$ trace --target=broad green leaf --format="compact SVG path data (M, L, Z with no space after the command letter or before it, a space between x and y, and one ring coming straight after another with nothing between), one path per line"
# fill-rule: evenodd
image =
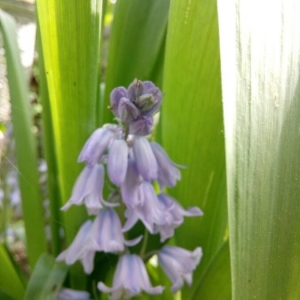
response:
M168 18L169 0L154 0L150 1L128 0L118 0L116 5L110 39L105 85L105 93L103 109L103 117L101 121L104 123L112 121L113 115L107 108L109 101L109 96L113 88L120 86L127 86L136 78L143 80L151 80L161 87L161 76L163 65L163 59L166 27Z
M219 1L220 34L221 48L226 151L231 258L233 293L233 300L248 299L280 299L289 300L300 299L300 217L300 187L299 183L300 173L300 141L299 137L300 119L300 5L299 1L237 1L229 3Z
M1 244L0 245L0 266L1 264L0 273L0 290L1 291L11 297L15 299L23 299L24 294L25 290L23 285L19 277L17 272L14 268L13 264L10 259L9 256L6 251L5 247ZM0 296L1 300L6 298L2 297L1 292L0 292Z
M197 288L192 298L194 300L202 299L200 300L231 300L231 284L230 261L229 244L227 240L220 248L215 256L212 260L208 267L204 272L200 280L194 279L194 285L197 285Z
M44 61L41 40L39 23L37 25L37 41L36 41L39 57L38 56L39 78L39 100L41 103L43 108L42 113L42 137L44 154L47 162L47 177L49 205L51 214L50 219L51 236L52 254L56 256L62 251L61 247L60 230L62 223L60 209L61 205L62 207L58 176L58 171L56 155L55 142L54 138L52 117L49 98L48 88L46 78Z
M204 217L186 218L184 224L177 229L175 236L177 245L193 250L198 246L202 246L204 255L199 267L193 277L199 278L210 262L223 242L223 238L227 221L225 169L225 158L221 94L221 85L216 1L204 0L191 0L189 1L173 1L171 4L166 48L163 91L165 95L163 100L162 119L162 136L163 144L170 156L175 162L187 165L187 169L182 169L182 179L175 189L169 189L170 194L174 195L184 207L195 205L200 207L204 213ZM183 291L183 300L193 293L195 286Z
M62 200L63 204L69 199L73 185L82 167L76 161L84 142L95 128L95 111L96 107L98 83L101 16L102 0L84 0L76 1L76 5L70 0L37 0L37 10L41 34L41 38L50 103L57 160ZM73 207L64 214L67 245L71 243L78 229L86 215L84 207ZM80 288L84 286L84 280L79 270L73 270L71 280L73 286Z
M23 216L25 223L27 246L27 252L29 259L30 265L32 269L40 254L46 251L46 242L44 229L43 210L38 180L38 167L36 146L32 129L32 123L31 108L29 102L29 94L26 77L21 63L19 51L16 39L16 28L14 20L4 12L0 11L0 28L3 35L7 66L7 72L11 103L13 128L16 145L17 166L13 166L19 171L19 180L22 203Z
M67 273L67 266L63 263L59 263L55 262L55 257L45 254L40 257L30 278L26 292L24 300L41 300L39 299L48 300L55 300L58 293L63 283Z

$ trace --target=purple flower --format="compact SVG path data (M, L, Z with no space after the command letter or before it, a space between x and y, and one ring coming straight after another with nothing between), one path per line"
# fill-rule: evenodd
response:
M142 179L137 169L135 161L132 157L129 157L128 164L127 173L124 181L121 187L121 193L123 202L128 206L134 207L140 203L139 191L139 187L142 181Z
M62 288L59 292L56 298L56 300L71 300L69 299L76 300L86 300L90 299L90 295L88 292L84 291L75 290L67 288Z
M110 288L106 286L103 282L98 282L98 289L106 293L112 293L109 299L112 300L124 299L122 298L128 299L134 296L139 295L143 290L149 294L161 294L164 288L163 286L152 287L144 264L140 257L134 254L133 255L127 254L119 259L113 280L113 286Z
M143 115L153 116L159 109L161 105L162 99L162 95L159 89L150 81L145 81L143 82L136 79L132 83L128 88L128 95L130 100L141 110Z
M151 116L141 116L131 123L130 124L129 130L130 134L132 134L140 136L145 136L150 134L152 130L153 124L153 117Z
M181 174L176 165L172 162L167 154L163 148L158 144L154 142L151 142L151 147L157 162L158 168L158 180L161 190L165 187L173 187L176 185L176 181L181 179Z
M132 228L139 219L142 221L145 226L149 231L149 232L154 233L154 225L163 225L166 221L166 213L161 205L158 200L155 192L152 185L145 181L139 185L139 203L134 206L128 206L125 215L127 220L123 228L124 233L125 232Z
M101 205L103 204L107 206L115 206L119 204L109 203L103 200L102 194L104 179L104 168L102 164L98 164L92 167L85 167L77 179L73 188L71 197L65 205L60 210L66 211L72 205L80 205L84 203L87 208L89 215L96 215L103 206Z
M113 89L113 90L110 95L110 107L112 110L114 114L117 118L120 118L119 113L119 103L120 101L123 97L128 98L128 96L127 89L124 87L120 87Z
M56 258L57 261L65 261L67 265L71 265L75 263L75 261L80 260L84 268L85 273L90 274L93 269L93 264L95 255L95 251L91 248L91 244L89 241L89 236L92 226L92 221L88 220L82 225L75 238L71 245Z
M104 126L103 127L96 130L94 132L85 144L78 158L78 162L82 162L85 161L89 166L93 166L98 162L100 161L106 150L107 150L113 136L117 129L117 125L108 124Z
M157 196L159 201L164 208L165 214L165 223L162 225L155 225L155 232L159 232L161 236L160 242L164 242L167 239L173 236L175 227L176 228L183 223L184 216L190 216L188 217L196 216L200 216L204 213L197 207L191 207L186 210L184 210L180 204L174 199L170 196L166 194L162 193Z
M167 275L173 283L171 290L174 293L181 289L185 280L189 286L192 284L192 273L196 267L199 263L202 256L202 250L199 246L192 252L179 247L171 246L165 246L158 252L158 261L161 266L164 270Z
M158 175L158 168L156 160L149 142L145 137L137 137L134 141L133 147L133 151L137 167L138 170L140 174L145 180L150 182L151 181L156 180Z
M128 99L124 97L120 99L118 106L118 113L119 119L123 122L128 124L129 123L135 120L140 114L140 112L138 108Z
M109 151L108 158L108 174L110 179L115 185L120 186L123 182L125 178L127 170L128 160L128 148L127 143L123 140L114 140L111 144Z
M92 245L92 249L96 251L110 252L115 253L124 251L124 244L128 246L132 246L137 244L142 238L142 236L130 241L126 241L123 236L120 219L116 212L112 209L105 209L100 211L100 212L94 221L93 226L90 232L90 237L89 239Z

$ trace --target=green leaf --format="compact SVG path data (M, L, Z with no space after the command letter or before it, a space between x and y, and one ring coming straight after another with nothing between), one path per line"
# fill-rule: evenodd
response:
M168 190L185 207L192 205L199 206L204 212L204 217L186 218L184 224L177 229L175 236L177 245L192 250L201 245L204 255L199 267L195 273L193 278L199 278L210 262L223 242L223 238L227 222L225 162L222 109L217 13L216 1L204 0L191 0L189 1L175 1L171 2L167 39L167 45L165 59L164 82L163 91L165 95L163 100L162 137L163 144L170 156L175 162L187 165L187 169L182 170L182 179L175 189ZM187 299L194 291L195 285L190 289L183 289L183 299Z
M24 294L25 290L21 280L20 279L17 272L14 267L6 251L5 247L1 244L0 245L0 266L1 264L0 273L0 298L4 300L7 298L2 297L1 292L8 295L5 296L9 299L8 296L15 299L23 299Z
M76 161L82 147L88 137L95 128L95 118L98 84L100 38L101 30L101 16L102 0L84 0L76 1L76 5L70 0L37 0L37 6L38 17L40 26L42 47L43 51L51 111L61 194L63 204L69 199L73 185L82 167ZM72 207L68 212L64 213L67 245L71 243L79 227L83 223L86 213L84 208ZM71 269L72 274L71 279L72 285L78 288L84 287L84 278L81 270Z
M16 145L17 168L19 173L19 180L22 203L23 216L25 223L27 246L27 251L31 268L33 268L40 254L46 251L46 242L44 229L43 210L38 179L38 168L36 147L32 129L32 123L31 108L29 104L29 94L26 77L21 63L20 56L16 39L16 28L14 20L4 12L0 11L0 28L3 35L7 66L7 72L12 111L12 118L14 134Z
M254 1L238 1L227 3L219 0L220 32L222 66L224 113L225 126L230 238L233 294L233 300L248 299L300 299L300 217L300 187L299 183L300 173L300 141L299 137L300 119L300 28L299 24L300 2L279 0L262 2Z
M168 18L169 0L154 0L150 1L128 0L117 0L109 45L109 52L107 66L103 115L103 123L111 121L113 117L112 113L106 108L109 102L109 96L113 88L120 86L127 86L136 78L143 80L153 80L157 85L161 85L161 76L163 64L163 59L166 27Z
M48 300L55 300L58 293L63 283L67 273L67 266L63 263L59 263L55 262L55 258L47 254L45 254L40 257L32 274L27 288L24 300L41 300L39 299Z
M192 299L197 300L199 299L204 300L231 300L231 284L230 261L229 244L227 240L223 244L205 271L202 276L198 281L194 279L194 285L197 285L197 289L193 295Z

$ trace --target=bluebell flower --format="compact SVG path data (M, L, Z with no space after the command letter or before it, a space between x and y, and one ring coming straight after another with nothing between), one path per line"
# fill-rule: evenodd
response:
M148 140L144 137L137 137L134 139L133 150L137 168L140 174L144 179L145 180L149 182L157 179L158 175L158 169L157 162L153 153L152 149Z
M107 286L102 282L98 282L98 289L103 292L108 293L112 293L109 298L110 300L127 299L139 295L143 290L149 294L159 294L163 292L164 287L160 286L154 287L152 286L144 264L140 257L134 254L133 255L127 254L119 259L113 280L113 285L111 288Z
M118 128L116 125L111 124L107 124L102 127L94 131L93 133L87 141L84 146L78 158L78 162L82 162L84 161L90 166L94 166L103 156L105 152L108 148L110 143Z
M120 121L124 122L124 123L128 124L136 119L140 114L140 110L128 99L124 97L120 99L118 106L118 114Z
M150 134L151 133L154 121L152 116L140 116L134 121L130 123L129 132L131 134L137 135L140 136L145 136Z
M199 263L202 256L202 250L199 246L192 252L179 247L171 246L165 246L158 252L158 262L172 282L173 284L171 288L171 292L175 293L182 288L185 280L189 286L192 284L192 274L195 269Z
M163 190L165 186L166 187L173 187L176 185L176 181L181 179L181 174L177 167L179 165L177 165L173 162L171 160L165 151L158 143L152 142L151 143L151 147L157 162L158 168L158 182L160 186L161 190Z
M124 244L128 246L133 246L140 242L142 236L130 241L126 241L123 236L120 219L117 213L112 209L108 208L100 211L100 212L94 221L90 234L89 241L92 246L90 247L96 251L110 252L115 253L124 251Z
M102 198L102 193L104 181L104 168L102 164L98 164L92 167L86 166L80 174L75 183L73 188L71 197L65 205L60 210L66 211L72 205L80 205L84 203L88 211L89 215L96 215L103 206L103 204L107 206L115 206L119 204L108 203Z
M118 87L114 89L113 89L110 95L110 108L113 112L115 116L119 119L120 119L119 112L119 103L122 98L128 98L128 96L127 89L124 87Z
M108 160L108 174L110 179L115 185L120 186L123 182L125 178L127 170L128 160L128 147L126 141L119 139L115 139L117 140L112 141L111 145L109 149Z
M156 224L154 232L159 232L161 237L160 241L163 242L174 235L174 229L183 223L184 217L185 216L191 217L196 216L202 216L203 212L197 207L190 207L185 211L177 201L167 194L162 193L156 196L162 205L164 209L165 213L165 223L162 225Z
M131 101L141 110L143 115L153 116L159 109L161 105L162 99L162 95L160 90L150 81L145 81L143 82L139 80L135 79L128 88L128 96Z
M56 300L86 300L90 299L90 295L89 293L85 291L81 291L67 288L62 288L59 292L56 298Z
M90 236L90 232L92 227L92 221L88 220L82 225L77 234L74 240L70 246L65 250L61 253L59 255L56 259L58 261L65 261L67 265L72 265L78 260L80 260L84 268L85 273L89 274L93 271L94 263L95 251L92 249L89 236Z
M127 173L124 181L121 187L121 191L122 199L126 206L134 207L139 204L141 200L139 194L139 187L142 181L142 178L139 173L137 169L137 167L135 161L131 155L128 160L128 164Z
M152 185L144 180L139 186L139 201L137 205L133 206L127 206L125 213L127 220L123 228L123 231L126 231L132 228L139 219L141 220L150 233L154 233L155 229L154 230L155 225L159 225L163 226L166 221L166 212L163 207L158 200L155 192Z

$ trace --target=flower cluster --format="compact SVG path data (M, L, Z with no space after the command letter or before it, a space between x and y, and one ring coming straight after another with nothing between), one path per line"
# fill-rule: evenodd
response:
M67 264L72 264L76 261L80 260L87 274L92 273L95 254L98 251L120 254L111 289L102 282L98 283L98 288L103 292L111 293L110 299L130 298L144 291L150 294L158 294L163 292L163 286L152 287L142 258L136 254L131 254L128 247L136 245L143 239L142 235L128 242L123 235L128 231L140 220L150 234L159 234L162 243L173 236L175 228L182 224L185 216L200 216L203 212L197 207L192 207L185 210L177 201L163 191L168 187L174 187L177 181L181 179L180 166L175 164L160 145L147 139L153 128L153 115L158 112L162 101L162 93L152 82L135 80L127 89L123 87L116 88L111 92L110 107L119 124L107 124L95 131L85 144L78 158L78 162L85 162L86 165L74 185L71 197L61 210L66 210L73 205L85 205L89 214L96 217L92 220L88 220L81 227L72 244L57 257L58 261L64 260ZM173 283L171 290L175 293L182 287L185 280L189 286L192 282L192 273L201 259L202 253L199 247L192 252L173 246L165 246L155 252L158 256L159 263ZM103 198L103 189L105 177L105 169L110 180L115 186L105 201ZM117 210L119 205L125 207L125 225L121 223ZM158 183L159 193L157 194L153 186L154 181Z

